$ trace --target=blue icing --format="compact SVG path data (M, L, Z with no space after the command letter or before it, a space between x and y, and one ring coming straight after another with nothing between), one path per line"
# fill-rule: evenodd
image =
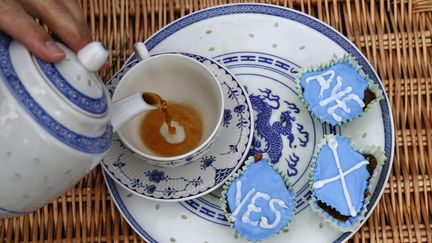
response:
M268 163L265 159L251 163L243 174L231 182L227 195L228 206L234 218L234 228L244 237L251 241L256 241L264 239L280 231L291 220L295 206L294 193L288 190L284 180L281 175L276 172ZM253 198L261 193L267 194L269 198L261 197L256 199L255 203L257 210L262 209L260 212L251 212L248 217L250 222L243 222L243 216L247 215L248 207L251 207ZM241 182L239 209L237 215L233 215L236 211L237 181ZM280 212L280 218L279 222L275 222L277 212ZM266 228L260 227L267 221L268 225L274 226ZM247 197L247 194L254 189L256 190ZM274 205L273 212L270 205ZM244 205L240 202L244 200Z
M358 73L351 63L344 61L318 71L308 72L303 74L300 79L300 84L304 90L303 96L305 101L310 107L311 111L319 118L333 125L339 124L355 118L363 113L363 106L356 101L356 100L349 97L350 94L355 94L361 102L364 97L364 92L368 87L368 82L362 77ZM320 105L320 102L330 97L334 89L336 94L346 90L349 87L353 88L351 92L347 92L341 95L340 100L346 99L344 103L347 105L348 110L338 107L334 110L335 116L333 115L329 113L328 109L338 104L334 98L328 104ZM321 87L317 77L322 77L322 81L327 82L328 87L323 86L324 88L321 97ZM338 77L340 77L342 82L340 87L335 89ZM340 117L340 121L334 117L336 116ZM327 72L334 72L333 74Z
M345 176L346 185L353 205L358 214L362 209L364 201L364 194L368 184L369 173L367 169L367 165L362 165L361 167ZM334 208L343 215L350 216L350 212L345 199L341 181L340 179L329 183L320 188L313 188L314 192L315 198L324 202L328 205ZM318 154L313 172L313 182L334 177L339 175L334 156L328 144L323 146ZM338 153L342 171L345 172L360 162L365 160L363 156L352 149L350 139L345 137L337 136L336 140L338 144L337 153Z

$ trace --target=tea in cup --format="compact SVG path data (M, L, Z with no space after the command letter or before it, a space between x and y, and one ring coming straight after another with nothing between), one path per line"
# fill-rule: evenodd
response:
M161 156L177 156L188 152L199 146L203 133L203 125L202 118L197 110L192 106L184 104L173 103L169 103L163 99L158 95L154 93L144 93L143 96L144 100L148 103L157 103L160 108L148 112L142 119L140 127L140 135L143 143L152 151Z
M117 132L122 142L137 155L153 165L164 167L174 167L184 165L198 159L208 152L214 143L222 122L224 107L223 93L219 83L214 75L204 65L192 58L179 54L168 53L149 56L143 44L136 47L138 55L142 60L128 71L119 83L113 95L113 101L117 101L138 91L145 91L143 98L148 103L159 101L159 109L147 111L126 122Z

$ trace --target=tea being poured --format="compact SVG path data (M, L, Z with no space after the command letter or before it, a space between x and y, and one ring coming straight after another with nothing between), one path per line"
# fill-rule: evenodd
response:
M172 119L169 115L167 111L167 102L158 95L158 94L150 92L145 92L147 93L143 93L142 97L145 102L151 105L158 106L162 111L165 117L165 122L163 125L167 131L169 135L174 135L176 131L176 127L175 127L171 125ZM174 123L177 125L178 127L178 123Z
M168 103L158 95L153 93L144 93L142 98L149 104L156 105L160 108L151 111L147 114L145 116L141 122L140 129L140 136L143 143L151 150L158 155L170 157L180 155L189 152L198 146L203 134L203 125L201 116L194 108L186 104Z

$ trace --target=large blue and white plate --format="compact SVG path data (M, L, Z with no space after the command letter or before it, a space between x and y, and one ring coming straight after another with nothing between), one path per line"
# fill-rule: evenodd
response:
M201 196L215 189L228 179L228 177L238 169L247 155L252 141L253 121L250 101L245 91L232 74L216 62L202 56L183 52L178 54L184 55L199 61L213 73L220 84L224 95L224 113L222 125L215 143L209 152L196 161L191 161L183 166L171 168L163 168L152 165L136 155L124 145L115 133L113 139L112 146L101 162L104 169L114 180L128 190L138 195L149 199L161 201L183 201ZM138 63L137 60L130 60L120 71L111 78L107 85L108 91L112 94L121 79L131 67Z
M393 157L394 133L392 116L387 97L371 109L367 114L351 123L338 128L322 124L313 118L297 97L294 80L294 76L302 68L327 62L330 58L348 53L355 57L368 75L384 92L384 87L370 64L355 46L341 34L321 21L299 12L285 8L268 5L254 4L234 4L205 9L182 18L162 29L146 41L147 48L153 53L173 51L184 51L211 57L226 66L245 87L249 95L254 112L256 127L251 149L256 152L267 152L276 161L280 161L275 165L287 174L296 192L298 198L296 213L287 231L273 237L267 242L341 242L349 238L354 232L339 232L328 225L318 216L311 211L307 201L310 196L308 184L308 171L315 144L326 134L341 134L352 137L358 145L371 144L382 146L388 158L381 172L379 181L374 185L367 216L371 213L382 193L389 174ZM137 233L150 242L243 242L228 225L218 204L219 191L217 190L203 197L178 203L161 203L145 200L130 194L106 176L108 187L118 208Z

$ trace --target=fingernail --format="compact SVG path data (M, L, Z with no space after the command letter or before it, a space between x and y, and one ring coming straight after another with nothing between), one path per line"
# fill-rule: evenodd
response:
M58 46L54 41L47 41L45 44L45 45L47 49L50 54L50 55L57 56L64 56L64 53Z

